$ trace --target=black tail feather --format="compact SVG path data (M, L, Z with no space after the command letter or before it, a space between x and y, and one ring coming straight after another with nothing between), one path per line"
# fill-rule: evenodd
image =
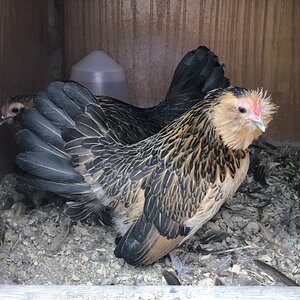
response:
M218 88L225 88L230 86L230 82L228 78L224 77L224 73L222 65L218 67L215 67L210 75L206 80L202 88L203 92L207 93L212 90Z
M211 50L204 46L201 46L196 49L187 53L179 63L174 73L170 87L168 91L166 99L171 101L174 96L178 97L180 95L191 94L201 96L211 90L222 87L224 88L230 86L230 80L224 76L224 72L223 65L221 65L218 58Z

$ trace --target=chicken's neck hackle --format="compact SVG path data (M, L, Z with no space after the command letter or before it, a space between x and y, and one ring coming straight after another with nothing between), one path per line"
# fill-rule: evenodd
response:
M158 137L159 144L162 150L160 155L162 159L166 159L173 162L174 169L183 169L185 175L192 174L196 181L209 175L213 183L218 176L222 182L225 177L225 169L229 170L232 176L234 176L236 168L239 168L239 160L245 157L247 149L251 142L261 134L261 129L256 125L248 120L252 116L239 112L239 104L247 107L252 104L256 113L260 112L265 127L268 125L276 108L264 94L260 91L250 91L240 88L229 88L225 90L217 90L213 92L202 102L195 105L191 110L175 121L162 131Z

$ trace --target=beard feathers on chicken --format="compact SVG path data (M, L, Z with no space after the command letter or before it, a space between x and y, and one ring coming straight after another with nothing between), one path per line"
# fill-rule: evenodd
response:
M115 129L102 108L88 91L75 83L66 83L57 82L50 84L46 92L38 94L35 100L35 107L24 112L22 120L26 129L16 134L16 140L24 150L16 159L17 165L30 175L22 179L35 188L60 194L71 199L66 210L67 215L76 220L84 219L93 213L100 213L106 206L113 210L116 229L123 235L115 250L115 256L124 258L131 265L148 265L158 260L191 236L217 212L226 199L233 194L245 178L249 163L248 146L268 125L276 108L261 91L249 91L243 88L231 88L215 90L185 113L155 134L132 145L127 145L121 142Z

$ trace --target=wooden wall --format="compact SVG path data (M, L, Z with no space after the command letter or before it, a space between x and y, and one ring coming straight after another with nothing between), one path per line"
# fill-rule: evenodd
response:
M175 67L184 53L200 45L206 45L218 54L221 61L226 64L226 73L233 84L253 88L262 86L271 92L276 103L280 105L280 110L268 131L267 138L279 142L300 142L300 90L297 86L300 80L300 0L294 0L65 0L65 34L66 74L70 73L71 66L92 50L99 49L107 52L124 67L127 74L132 103L143 106L153 105L164 97Z
M0 3L0 105L3 105L7 97L25 93L31 93L37 91L46 85L48 76L47 31L47 2L39 0L1 0ZM15 147L12 128L5 125L0 127L0 176L13 168L14 163Z

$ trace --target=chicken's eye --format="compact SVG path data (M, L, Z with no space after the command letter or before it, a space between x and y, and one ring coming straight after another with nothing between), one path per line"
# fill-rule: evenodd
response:
M16 108L12 108L12 112L14 113L18 113L19 111L19 109L15 107Z
M243 107L238 107L239 112L241 113L245 113L248 111Z

